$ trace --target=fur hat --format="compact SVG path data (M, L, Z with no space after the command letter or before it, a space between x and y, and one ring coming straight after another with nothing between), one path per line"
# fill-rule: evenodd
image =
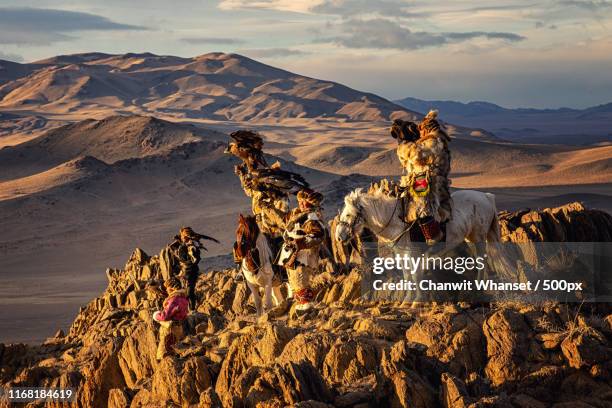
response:
M424 135L437 131L441 129L441 127L437 119L438 115L438 110L430 110L427 115L426 115L418 126L419 131Z
M182 286L179 280L173 277L170 278L164 282L164 288L165 286L167 292L169 293L182 289Z
M303 202L313 207L319 206L324 196L320 193L308 188L306 188L301 190L297 194L297 200Z

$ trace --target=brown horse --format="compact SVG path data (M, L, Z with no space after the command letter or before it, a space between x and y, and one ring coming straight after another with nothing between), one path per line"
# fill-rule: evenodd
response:
M266 237L260 231L254 216L244 216L240 213L238 221L238 226L236 232L236 241L234 245L234 260L240 264L240 269L244 276L253 296L258 318L263 312L262 301L259 289L264 287L264 306L267 311L273 307L273 299L276 306L283 301L283 296L280 289L281 279L275 278L272 266L273 260L273 255Z

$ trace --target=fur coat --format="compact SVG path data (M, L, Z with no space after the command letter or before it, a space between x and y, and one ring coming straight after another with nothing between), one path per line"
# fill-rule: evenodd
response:
M451 140L436 120L437 112L432 110L419 126L420 138L414 142L401 143L397 149L398 158L405 172L401 182L403 187L407 187L411 193L411 198L406 217L407 221L411 222L417 219L432 216L440 223L451 219L451 201L449 188L450 184L448 177L451 159L448 144ZM415 187L423 176L427 177L428 189L426 195L415 194Z

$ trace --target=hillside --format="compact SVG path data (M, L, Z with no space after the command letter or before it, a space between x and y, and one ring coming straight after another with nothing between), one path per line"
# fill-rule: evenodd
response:
M187 125L176 124L151 117L137 116L113 116L100 120L85 120L60 127L49 131L33 139L15 146L0 149L0 166L2 170L0 181L31 175L42 170L45 170L81 156L92 156L109 164L122 160L157 155L169 152L176 147L206 139L220 141L225 140L225 136L220 133Z
M334 214L345 193L381 176L401 174L389 129L390 119L398 115L414 119L420 116L384 99L337 84L293 74L238 55L214 53L192 58L138 54L87 53L54 57L29 64L5 64L5 75L0 80L0 254L0 305L7 316L19 316L20 328L15 331L14 319L0 318L0 335L26 341L38 340L49 332L54 321L67 321L79 305L97 294L106 283L96 271L122 262L122 249L134 245L155 252L184 224L222 240L222 245L210 245L206 266L230 250L238 212L249 212L249 199L244 195L232 170L235 161L222 153L229 133L242 127L261 131L270 163L280 158L283 167L300 173L327 197L324 205L327 216ZM555 146L507 142L486 130L455 125L442 109L439 115L451 137L453 188L474 188L495 192L498 208L517 209L581 200L599 209L610 209L612 167L610 147Z
M290 302L285 302L256 320L245 281L235 281L230 270L217 270L201 275L197 287L199 310L187 318L188 335L176 347L176 353L156 362L157 328L151 317L164 298L151 285L159 276L159 259L137 248L123 268L107 269L107 288L80 310L67 332L59 331L40 345L0 344L0 385L7 387L46 386L70 386L76 390L75 407L134 407L186 406L206 408L235 407L353 408L362 407L434 408L484 407L533 408L607 407L612 399L612 388L609 380L612 369L612 316L609 304L528 304L512 301L484 304L454 303L426 304L410 308L399 302L374 302L361 299L361 274L357 268L347 274L320 273L314 280L317 306L305 315L296 315ZM612 216L573 204L560 208L502 215L503 238L517 242L609 239L612 235ZM0 399L1 408L9 406Z
M16 335L18 339L35 339L48 329L49 322L66 318L84 301L99 291L104 283L97 269L122 263L121 248L134 242L145 249L162 247L175 234L181 225L189 225L222 241L222 245L211 245L207 256L225 254L231 246L237 214L249 211L250 204L233 172L235 160L224 153L228 137L214 130L139 116L116 116L101 120L88 120L67 125L47 132L21 145L0 149L0 224L3 232L0 238L0 305L8 315L23 316L26 306L37 305L45 311L31 316L20 332L7 329L15 323L0 318L1 336ZM283 167L301 173L316 187L338 176L307 168L282 160Z
M422 113L434 108L443 112L447 121L459 125L470 127L483 128L501 138L526 143L586 145L612 143L612 103L604 104L583 109L560 108L556 109L542 109L524 108L508 109L492 103L479 101L466 103L436 100L430 101L409 97L394 102L408 109Z
M386 120L397 114L416 116L395 104L376 95L357 91L337 83L305 77L266 65L237 54L212 53L190 58L156 55L148 53L115 55L89 53L55 57L30 64L11 63L4 77L0 77L0 109L39 111L58 114L72 114L95 111L108 114L128 111L136 113L165 114L181 117L221 120L252 120L294 118L333 118L353 120Z
M163 246L180 225L189 225L221 240L222 245L211 245L209 255L221 255L230 251L237 214L249 211L249 202L233 172L234 160L223 153L227 140L226 134L201 124L177 123L144 116L113 116L105 119L80 121L50 130L24 143L0 149L0 222L4 234L0 241L0 271L19 271L19 275L3 272L0 305L8 312L23 313L22 296L44 307L46 314L33 316L31 330L22 330L23 339L39 338L41 332L49 330L49 322L66 312L98 291L103 283L96 271L106 266L119 264L121 248L136 243L147 250ZM584 198L600 208L609 208L610 187L584 187L587 182L608 182L610 175L610 147L583 149L562 147L509 144L492 140L481 140L459 135L452 140L454 187L494 187L499 208L514 208ZM280 158L284 168L302 173L311 184L326 194L325 209L332 215L347 192L380 176L400 173L392 139L384 134L385 128L362 127L354 132L328 133L273 126L263 129L270 163ZM225 132L236 129L231 126L222 127L212 126ZM581 186L566 186L573 180L580 180ZM71 267L66 267L65 258L68 254Z

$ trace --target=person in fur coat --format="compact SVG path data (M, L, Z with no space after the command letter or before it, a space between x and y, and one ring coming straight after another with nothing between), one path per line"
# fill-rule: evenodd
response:
M401 180L401 184L406 190L405 194L409 194L410 198L406 213L406 222L418 222L428 244L432 244L443 239L442 225L452 217L452 206L449 188L450 184L449 177L451 159L449 145L450 139L437 120L438 112L433 110L428 113L420 124L398 120L394 121L391 131L393 137L398 140L397 154L405 173Z

